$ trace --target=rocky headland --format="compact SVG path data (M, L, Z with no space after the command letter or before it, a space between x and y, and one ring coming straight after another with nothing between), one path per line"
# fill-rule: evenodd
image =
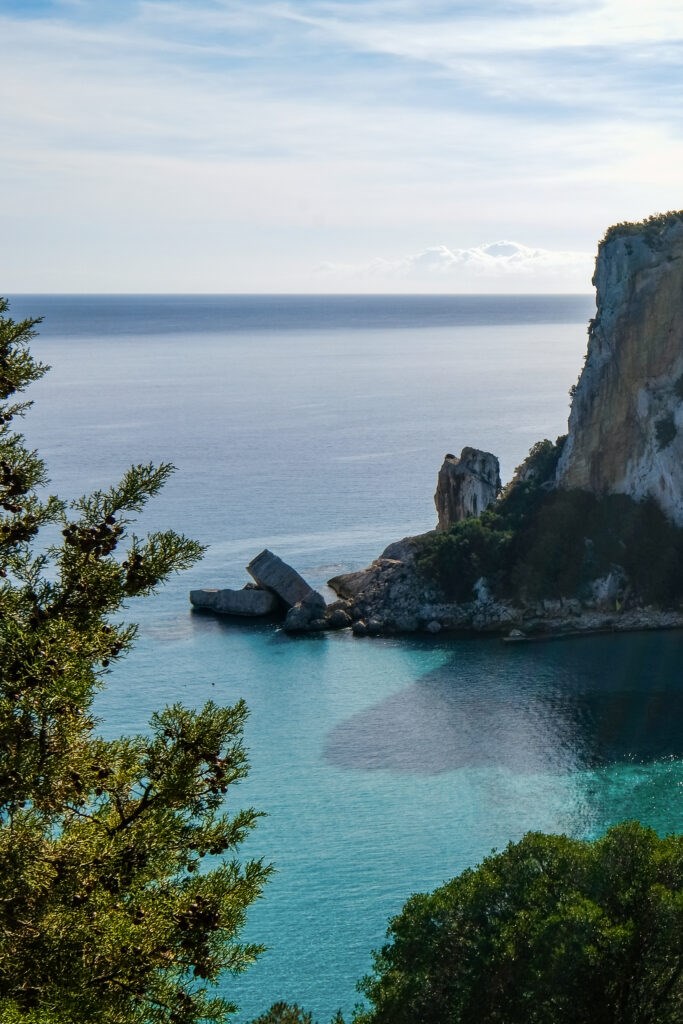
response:
M279 614L290 633L350 627L357 636L451 630L507 634L511 639L600 631L683 626L683 211L610 227L599 246L594 277L598 313L590 323L586 360L578 382L573 388L567 436L536 443L509 483L501 488L498 459L491 453L466 446L458 457L447 453L438 476L435 498L437 522L435 531L391 543L368 568L328 580L340 600L329 606L295 571L266 550L246 567L255 581L241 591L194 591L190 597L195 607L233 615Z
M338 576L328 582L346 604L356 633L464 630L509 633L515 636L617 629L657 628L683 625L683 298L683 211L610 228L599 247L594 278L598 314L590 324L586 362L573 394L567 437L538 443L501 493L496 456L466 447L459 458L447 454L439 475L435 500L438 518L437 531L393 543L365 570Z

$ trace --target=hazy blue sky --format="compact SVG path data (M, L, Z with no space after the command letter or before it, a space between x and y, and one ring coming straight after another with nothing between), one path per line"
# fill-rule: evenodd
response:
M0 205L5 239L0 260L0 291L353 291L586 290L596 242L609 223L683 206L683 5L680 0L415 0L0 0L0 133ZM480 248L503 239L519 246Z

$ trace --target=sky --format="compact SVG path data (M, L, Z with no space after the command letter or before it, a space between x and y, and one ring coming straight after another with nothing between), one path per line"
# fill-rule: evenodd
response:
M683 206L683 4L678 0L234 0L0 0L0 215L5 241L0 259L0 292L589 292L596 245L609 224Z

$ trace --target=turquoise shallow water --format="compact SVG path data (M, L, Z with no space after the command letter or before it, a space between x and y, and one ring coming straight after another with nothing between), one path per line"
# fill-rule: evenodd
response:
M267 812L248 849L277 864L277 875L249 918L248 935L271 947L258 965L240 979L226 979L226 991L242 1005L241 1023L280 998L298 1000L325 1022L336 1008L351 1009L357 979L370 965L370 949L381 943L387 920L411 892L430 888L531 828L594 836L614 821L636 816L664 831L680 828L682 803L682 636L678 633L608 637L510 648L494 640L421 639L356 640L346 633L289 639L271 625L237 626L188 613L189 586L244 583L244 563L266 544L294 562L318 586L334 573L365 564L391 539L434 526L433 485L443 453L473 443L499 453L506 477L536 439L565 429L568 385L576 379L583 355L589 300L445 301L393 308L394 300L324 305L293 300L274 306L213 300L20 298L13 308L49 316L35 348L54 368L34 390L36 406L26 424L29 438L47 458L56 490L69 495L109 483L133 460L171 458L179 472L143 520L145 528L173 525L211 545L204 562L129 611L141 626L138 647L111 675L97 706L105 733L142 730L152 710L177 698L191 704L244 697L251 710L246 736L252 763L250 777L229 797L234 807L251 804Z
M249 934L273 944L258 966L229 988L251 1012L281 996L302 1002L327 1019L339 1004L346 1010L354 1003L354 982L369 966L368 950L381 942L386 922L411 892L429 889L530 829L596 836L610 823L635 816L665 831L680 827L683 791L680 669L683 639L679 633L595 639L510 649L496 641L357 640L341 634L290 641L270 627L237 629L194 617L190 629L167 640L165 662L174 664L172 677L159 677L159 638L145 637L124 672L117 673L105 703L109 727L120 731L130 723L132 685L143 685L135 706L141 716L164 700L245 697L252 713L247 732L253 767L250 777L233 799L268 811L249 848L275 861L278 871L262 903L251 914Z

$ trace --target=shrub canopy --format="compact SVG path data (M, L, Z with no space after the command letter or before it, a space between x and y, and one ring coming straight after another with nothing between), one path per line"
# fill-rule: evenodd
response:
M418 570L428 579L437 583L449 600L467 601L473 598L473 585L479 577L485 576L495 596L514 601L533 601L545 598L589 598L593 582L612 573L619 573L634 600L665 607L677 605L683 598L683 530L668 519L653 500L638 502L626 495L614 494L599 496L583 490L553 489L554 473L564 440L560 437L554 445L548 439L537 444L496 503L477 519L467 518L443 532L426 535L417 556Z
M428 895L414 895L390 925L387 945L374 956L374 971L361 985L370 1007L355 1015L354 1024L539 1024L678 1024L683 1018L683 836L662 838L637 823L626 823L612 828L601 840L591 843L554 835L530 834Z

